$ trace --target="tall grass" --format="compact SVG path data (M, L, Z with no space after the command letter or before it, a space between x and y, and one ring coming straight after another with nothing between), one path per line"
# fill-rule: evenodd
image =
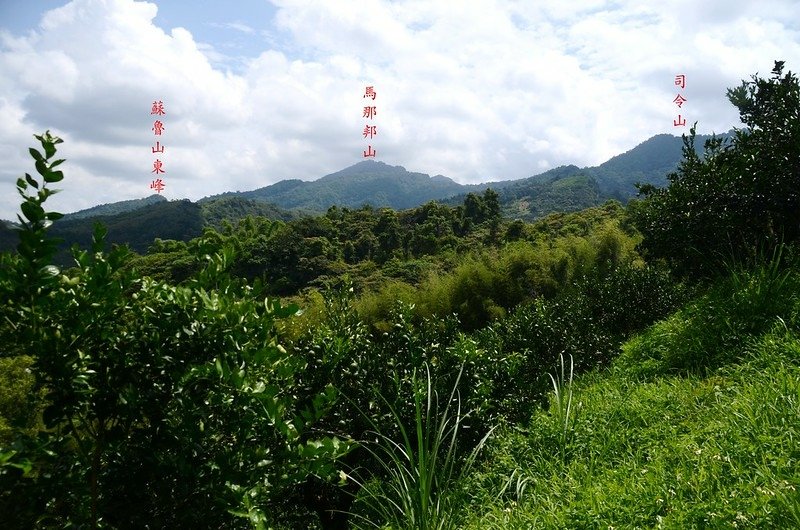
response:
M741 361L748 342L768 331L778 322L790 322L797 313L797 302L800 297L800 268L788 265L783 257L783 250L779 246L769 258L763 258L753 267L734 264L728 265L728 274L709 289L707 293L668 318L659 322L624 346L621 360L623 365L644 375L660 373L692 373L707 374L718 367Z
M399 432L399 441L382 432L373 419L361 411L374 429L375 439L361 444L377 462L384 476L363 481L356 477L352 477L361 487L357 501L367 514L354 513L354 528L375 528L388 527L396 529L443 530L458 528L458 517L454 510L458 493L456 487L470 471L479 452L494 429L488 432L465 458L460 457L458 446L458 434L468 413L462 413L458 386L463 370L462 366L447 400L442 409L437 392L432 387L430 368L425 364L426 379L421 381L415 369L412 377L414 408L414 423L410 427L405 425L399 412L382 396L384 404L388 407Z
M551 401L550 410L559 430L559 446L562 462L566 461L566 453L574 428L577 413L580 408L580 402L574 411L572 406L573 398L573 391L572 384L574 368L573 358L570 354L569 374L566 376L564 355L560 353L560 373L557 372L555 378L552 374L548 374L552 382L554 394Z

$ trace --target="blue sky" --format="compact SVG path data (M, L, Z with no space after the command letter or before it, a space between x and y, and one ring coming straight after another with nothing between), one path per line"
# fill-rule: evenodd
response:
M696 120L700 133L723 132L740 125L736 111L725 98L725 91L756 72L767 75L776 59L785 60L789 69L800 69L800 29L794 0L664 0L659 2L582 0L555 2L524 0L440 1L404 0L245 0L236 2L104 0L0 0L0 185L0 218L13 219L18 205L13 188L16 178L33 168L27 152L35 134L48 129L64 138L65 180L51 207L68 212L107 202L148 196L153 178L163 178L166 198L198 198L223 191L256 189L286 178L314 179L361 161L368 144L377 150L376 160L467 183L523 178L563 164L596 165L658 133L682 134ZM150 106L155 99L165 102L164 135L155 139ZM362 117L364 87L375 86L377 115L370 121ZM154 140L166 147L161 159L166 173L153 175ZM365 125L377 126L377 135L369 140L362 137ZM676 90L674 75L686 74L686 89ZM679 92L688 100L679 109L673 101ZM672 125L679 113L688 126Z

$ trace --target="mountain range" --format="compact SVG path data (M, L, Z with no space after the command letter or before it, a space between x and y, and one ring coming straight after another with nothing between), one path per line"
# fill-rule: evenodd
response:
M488 186L498 192L505 217L532 220L556 211L574 211L597 205L611 198L625 202L636 194L635 183L640 182L662 186L666 184L666 175L676 169L682 157L682 138L661 133L595 167L562 166L524 179L465 185L441 175L431 176L373 160L364 161L312 181L286 180L251 191L225 193L201 199L195 203L188 200L168 201L160 195L102 205L66 215L50 229L69 244L78 243L85 248L90 243L93 223L100 218L108 228L108 240L112 243L127 243L137 252L144 252L155 238L187 240L200 234L203 226L219 227L225 218L233 222L248 215L257 215L273 219L290 220L303 215L323 213L331 206L358 208L365 204L396 209L411 208L432 200L459 205L469 192L482 193ZM0 223L0 251L14 248L16 241L10 223ZM700 149L708 137L697 136L696 148Z

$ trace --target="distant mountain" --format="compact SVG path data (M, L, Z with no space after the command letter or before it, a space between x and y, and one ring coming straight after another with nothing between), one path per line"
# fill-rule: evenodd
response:
M482 193L489 186L500 193L501 203L509 216L531 219L565 208L575 209L597 205L612 197L624 202L636 195L635 182L649 183L661 186L666 185L666 174L676 170L682 156L682 138L660 133L626 152L612 158L598 166L581 168L574 165L562 166L525 179L493 182L476 185L463 185L441 175L434 176L408 171L404 168L370 160L361 162L313 181L286 180L252 191L229 193L204 199L199 202L231 196L273 203L284 209L302 209L308 212L324 212L332 205L355 208L365 204L403 209L417 206L431 200L437 200L450 204L460 204L468 192ZM710 137L699 135L695 146L701 151L704 141ZM556 185L555 181L582 176Z
M52 226L49 233L64 240L56 260L61 265L71 265L71 259L68 250L75 242L83 249L90 248L94 223L99 221L108 228L107 244L128 244L135 252L144 253L156 238L187 241L201 234L204 226L221 227L223 218L233 223L249 215L287 221L300 217L300 213L287 211L266 203L238 197L224 197L206 200L202 203L193 203L187 199L168 201L162 197L155 200L150 197L144 199L114 203L66 215ZM0 226L0 251L14 250L18 243L18 237L11 222L1 221ZM109 213L117 207L124 211L115 214ZM95 213L91 215L85 215L90 211ZM149 202L142 206L142 201Z
M224 194L273 203L285 209L294 209L298 208L318 212L325 212L332 205L356 208L368 203L377 207L386 206L398 209L410 208L435 199L443 199L466 191L475 187L462 185L446 177L439 175L432 177L422 173L410 172L401 166L392 166L382 162L367 160L313 181L286 180L257 190Z
M372 160L364 161L313 181L286 180L252 191L227 193L202 199L196 203L188 201L168 201L160 195L98 206L67 215L53 226L53 234L62 237L70 244L77 242L84 248L89 247L94 219L100 217L109 230L108 242L130 244L135 251L144 252L155 238L187 240L200 234L204 226L221 226L223 218L234 222L248 215L263 216L273 219L290 220L302 215L325 212L332 205L355 208L367 204L403 209L410 208L435 200L455 205L461 203L468 192L482 193L488 186L498 191L503 212L507 217L533 220L556 211L573 211L597 205L612 197L624 201L636 194L635 182L666 185L666 175L676 169L682 157L682 139L671 135L661 133L596 167L562 166L525 179L464 186L442 175L430 176ZM9 223L0 224L0 251L16 248L17 237ZM701 151L707 136L697 136L696 148Z
M666 175L671 172L675 171L682 157L682 139L668 134L661 134L653 137L626 152L616 156L596 167L590 169L588 173L597 179L601 190L604 194L617 195L624 197L636 196L635 182L649 183L660 187L667 184ZM697 137L697 144L701 149L706 137Z
M667 134L660 134L652 137L626 152L615 156L598 166L580 169L579 172L596 179L602 195L626 200L638 194L635 185L638 182L651 184L661 187L667 184L666 175L677 170L682 157L683 138ZM534 183L549 180L554 176L550 172L563 169L557 168L530 178ZM702 154L704 142L712 137L709 135L696 135L695 150ZM727 137L731 135L732 131L717 136ZM578 169L574 166L564 166L568 168Z
M598 166L581 168L571 165L558 167L529 178L513 181L499 191L501 205L505 214L511 217L532 220L557 211L575 211L600 204L611 198L625 202L637 194L636 183L647 183L662 187L667 184L666 175L677 170L682 157L683 138L660 133L628 151L612 158ZM704 142L712 136L697 135L695 149L702 153ZM720 136L729 136L730 132Z
M500 191L500 202L504 216L514 218L529 220L534 220L555 212L572 212L599 205L606 201L608 197L602 194L595 178L577 172L569 175L560 175L548 181L539 183L531 182L523 186L510 187Z
M108 229L107 244L127 244L134 250L140 253L144 253L156 238L187 241L201 234L204 223L201 206L186 199L175 201L159 201L144 207L114 215L103 216L102 219L92 218L64 218L53 224L49 232L54 236L65 240L57 260L63 266L71 263L67 248L76 242L80 248L90 248L94 223L99 221Z
M17 233L14 229L17 225L9 221L0 220L0 252L7 250L15 250L19 242L19 237Z
M593 178L588 176L578 166L571 165L555 168L534 177L513 181L493 182L476 186L471 192L482 193L488 186L498 192L503 215L508 218L533 220L555 212L572 212L600 204L609 198L601 194L597 181ZM455 206L463 203L467 193L463 193L447 199L442 202Z
M65 214L63 219L67 220L82 219L94 217L114 215L132 211L154 204L162 202L167 202L166 198L156 193L145 198L128 200L105 204L96 206L76 212Z

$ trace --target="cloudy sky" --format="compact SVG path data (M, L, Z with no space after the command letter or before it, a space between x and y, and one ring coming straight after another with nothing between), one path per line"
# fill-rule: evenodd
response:
M689 129L672 125L679 114L702 133L723 132L739 124L737 112L725 98L725 91L757 72L766 76L778 58L794 71L800 70L800 19L796 0L665 0L659 1L417 0L236 0L166 0L151 2L127 0L0 0L0 218L14 219L18 203L14 180L34 167L27 152L35 134L49 129L66 141L61 146L66 177L49 207L68 212L103 203L151 195L150 184L157 176L164 181L166 198L198 198L223 191L255 189L287 178L313 179L364 160L363 152L371 145L379 161L432 175L442 174L464 183L523 178L563 164L596 165L659 133L681 134ZM153 101L163 101L165 116L151 115ZM156 117L165 125L161 137L152 130ZM363 138L366 124L377 128L374 138ZM674 86L677 74L685 74L686 88ZM366 86L374 86L375 100L363 98ZM372 120L363 116L365 106L376 106ZM163 174L153 173L155 159L162 161ZM679 109L673 101L679 93L687 100ZM165 152L153 154L156 140Z

